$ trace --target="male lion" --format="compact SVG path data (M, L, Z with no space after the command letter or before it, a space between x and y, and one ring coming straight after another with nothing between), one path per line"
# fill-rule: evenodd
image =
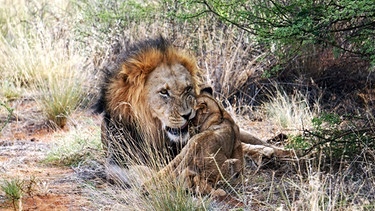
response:
M198 193L205 194L221 195L226 193L221 189L214 189L217 183L223 177L229 182L237 184L242 173L243 165L243 155L242 146L240 140L240 135L239 128L231 117L220 104L212 96L212 88L205 88L197 98L196 112L196 116L192 121L193 125L197 128L197 134L193 136L182 150L180 154L165 167L159 171L157 175L145 184L146 189L148 185L152 187L152 183L172 175L174 178L178 178L182 180L188 188Z
M193 57L175 48L166 40L162 36L138 43L131 47L129 51L120 55L117 60L115 65L106 70L100 98L96 105L96 112L104 112L104 118L102 124L102 141L108 157L106 164L108 175L123 182L127 181L126 174L121 167L128 164L129 158L141 165L148 164L158 158L151 155L155 154L166 159L171 159L178 154L189 138L189 120L195 116L194 104L198 83L197 75L199 70Z
M181 50L175 49L167 40L161 37L140 42L130 47L128 51L120 54L114 64L105 70L104 83L102 84L100 97L96 105L96 111L104 114L102 125L102 142L107 155L106 167L108 176L121 184L128 183L127 173L123 167L128 165L131 159L131 165L137 164L150 166L150 163L159 163L160 159L171 160L178 154L189 139L189 120L195 116L195 110L193 109L198 88L198 77L200 73L194 58ZM239 136L245 147L249 144L258 144L262 145L267 144L248 133L241 131Z

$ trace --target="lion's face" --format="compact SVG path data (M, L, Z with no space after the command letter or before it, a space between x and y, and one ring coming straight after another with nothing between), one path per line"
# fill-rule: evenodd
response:
M195 110L193 109L195 104L195 95L193 79L188 70L183 65L179 64L168 65L164 64L159 66L148 75L145 86L147 102L153 117L159 119L162 125L163 130L165 131L171 141L185 143L189 138L188 124L189 120L195 116Z

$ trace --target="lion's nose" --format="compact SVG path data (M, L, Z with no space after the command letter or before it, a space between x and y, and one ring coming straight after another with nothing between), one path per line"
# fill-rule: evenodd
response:
M191 115L191 112L187 113L189 114L183 115L182 116L185 120L189 120Z

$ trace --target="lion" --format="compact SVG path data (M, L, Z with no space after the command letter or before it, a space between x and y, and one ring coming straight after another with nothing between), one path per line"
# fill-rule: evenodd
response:
M136 43L118 56L114 64L106 66L103 83L101 87L100 96L95 106L95 112L104 114L101 129L101 137L106 156L106 167L108 178L123 185L128 183L126 167L132 165L140 165L153 166L166 164L179 154L190 138L192 133L190 120L194 118L196 112L194 108L200 84L201 71L197 66L195 58L184 51L176 48L168 41L161 36L154 39L150 39ZM266 143L246 132L241 130L239 135L242 142L249 144L258 144L262 145Z
M106 165L108 174L122 181L127 180L123 167L128 165L129 158L141 165L148 164L156 159L150 154L155 154L166 159L173 159L187 142L189 138L189 120L195 116L194 104L198 88L198 77L199 71L194 58L187 53L174 47L161 36L155 39L150 39L134 44L129 51L120 54L115 64L105 70L104 83L102 84L100 97L96 105L96 112L103 113L102 132L102 141L107 157Z
M156 176L144 184L145 189L153 183L163 178L167 178L172 175L173 178L178 178L183 181L186 187L194 192L202 194L225 195L225 191L221 189L214 189L217 183L223 179L232 184L238 184L242 174L243 166L243 156L242 145L240 141L240 132L239 128L229 114L213 97L211 88L208 87L201 90L200 95L196 99L197 103L196 108L196 115L191 122L195 126L197 134L193 136L182 150L180 154L166 166L158 172Z

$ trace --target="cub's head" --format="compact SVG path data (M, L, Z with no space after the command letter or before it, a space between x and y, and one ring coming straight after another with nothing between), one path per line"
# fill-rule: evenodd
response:
M174 142L185 142L189 139L188 130L188 121L195 116L194 106L196 93L198 85L197 76L198 71L195 59L182 51L175 48L160 36L159 38L144 41L133 46L127 54L120 57L116 71L107 77L107 85L102 93L105 99L101 101L105 106L104 110L110 113L111 118L115 117L124 122L130 122L134 124L141 133L146 134L152 139L160 136L161 132Z
M196 126L200 126L205 123L209 124L211 123L206 121L210 117L211 117L211 121L215 121L223 116L222 112L223 110L221 107L216 101L213 96L213 91L211 87L206 87L200 91L200 93L196 98L196 107L195 105L196 112L196 116L192 121L192 123Z

